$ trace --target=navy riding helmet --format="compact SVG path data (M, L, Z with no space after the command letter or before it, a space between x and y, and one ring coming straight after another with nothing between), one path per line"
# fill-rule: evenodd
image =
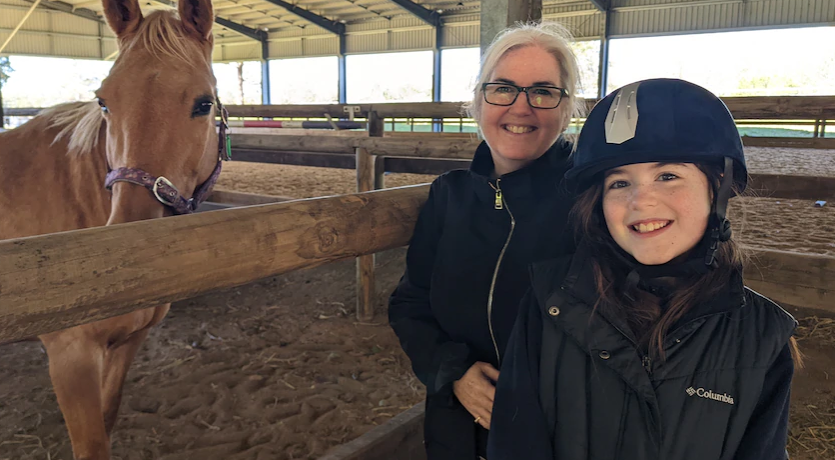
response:
M715 196L708 230L709 246L704 260L706 265L715 266L716 247L719 241L727 241L730 237L730 225L725 216L727 202L732 193L732 184L741 193L747 185L747 171L741 140L730 112L719 98L700 86L678 79L651 79L630 84L615 91L597 103L589 115L582 129L573 158L574 166L565 175L570 187L580 191L586 189L608 169L631 164L655 162L677 162L714 164L724 168L723 180Z
M581 132L574 155L574 167L566 173L566 179L577 188L587 188L590 180L605 170L630 164L653 162L693 162L723 164L723 157L730 157L734 163L734 178L739 191L743 191L747 183L747 173L741 140L730 112L720 99L704 88L679 79L651 79L630 84L615 91L597 103L589 115Z

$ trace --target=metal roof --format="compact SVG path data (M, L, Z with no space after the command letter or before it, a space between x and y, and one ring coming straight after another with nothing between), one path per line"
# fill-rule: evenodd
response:
M335 55L341 51L347 54L434 49L437 39L441 48L478 46L480 0L293 0L215 0L214 5L217 18L215 26L215 61L261 59L262 49L261 38L268 42L268 58ZM816 25L835 25L835 0L543 0L543 17L564 23L580 39L594 39L602 36L608 16L610 38ZM101 0L43 0L2 53L97 59L110 58L116 50L115 38L103 20ZM0 0L0 45L4 42L28 11L35 0ZM170 0L142 0L143 6L149 8L172 4ZM436 35L436 24L442 28Z

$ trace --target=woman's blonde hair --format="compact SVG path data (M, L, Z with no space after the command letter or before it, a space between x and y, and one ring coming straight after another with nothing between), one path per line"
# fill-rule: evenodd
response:
M576 58L569 44L573 39L570 33L566 28L554 22L520 24L506 29L499 34L487 49L482 57L480 70L477 82L473 92L473 99L464 105L468 115L480 123L481 111L484 102L482 92L482 85L489 82L495 69L502 57L510 51L529 46L539 46L554 56L560 65L560 83L568 92L567 98L560 104L559 109L563 115L563 129L567 128L571 118L581 116L582 100L577 99L576 95L579 84L579 72Z

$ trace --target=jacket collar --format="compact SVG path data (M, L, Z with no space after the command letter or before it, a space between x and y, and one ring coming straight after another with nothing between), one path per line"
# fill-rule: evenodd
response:
M499 177L501 190L506 197L525 196L537 191L542 184L551 185L548 189L548 193L553 192L556 186L563 183L563 175L570 165L570 156L572 144L560 136L557 140L542 156L526 166L520 169ZM485 187L477 187L479 197L488 202L493 202L495 191L486 183L496 184L496 180L492 178L494 169L494 164L490 148L485 141L482 141L477 149L469 169L476 179L484 183Z
M570 294L591 307L595 305L599 298L597 291L596 282L590 261L593 256L591 248L587 240L583 240L579 244L575 253L571 260L568 271L562 282L562 287ZM731 275L731 279L723 286L719 292L690 310L679 320L677 325L681 325L698 318L718 313L733 311L745 305L745 294L742 274L742 270L734 270Z
M567 164L570 155L572 144L560 136L557 140L543 155L533 162L526 166L516 171L506 174L501 177L503 181L512 179L518 176L528 175L533 171L547 167L558 169L564 169ZM472 172L488 179L492 177L495 166L490 148L486 141L482 141L477 148L469 169Z
M570 261L564 260L563 268L568 265L566 274L559 285L553 286L546 298L544 317L550 318L577 341L579 345L593 356L598 354L604 364L617 372L636 393L657 411L658 405L653 384L645 366L651 368L652 364L644 364L643 359L636 359L634 337L625 319L608 308L597 308L595 314L592 310L599 299L591 263L592 251L586 241L582 241ZM700 318L713 314L740 308L744 305L744 288L742 284L741 271L737 271L720 293L692 309L669 330L679 338L701 325ZM556 316L547 312L551 305L562 305ZM565 295L572 297L581 303L571 302ZM620 334L611 334L613 327ZM676 338L671 336L668 340Z

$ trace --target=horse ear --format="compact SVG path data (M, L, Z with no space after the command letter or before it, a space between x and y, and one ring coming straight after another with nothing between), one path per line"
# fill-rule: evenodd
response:
M212 28L214 20L213 8L211 0L179 0L178 10L181 20L186 32L202 40L211 40L212 36Z
M103 0L103 7L106 19L109 25L116 35L121 38L136 31L143 19L143 17L138 0Z

